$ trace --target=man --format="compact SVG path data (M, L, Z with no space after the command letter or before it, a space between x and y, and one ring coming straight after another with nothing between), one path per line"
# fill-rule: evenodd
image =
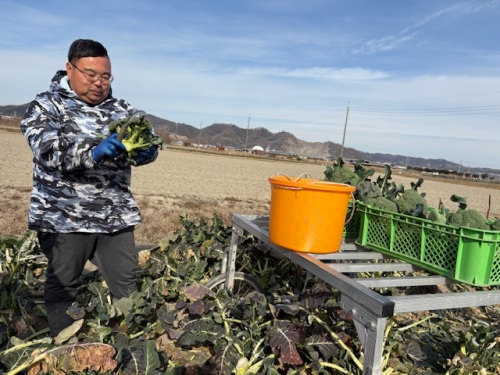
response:
M125 148L115 135L109 136L109 123L126 117L134 113L134 108L127 102L113 97L111 87L112 77L110 60L104 45L92 40L80 39L74 41L69 49L66 70L58 71L52 80L49 91L36 95L21 122L21 129L33 152L33 187L27 227L38 232L38 238L42 249L48 260L44 297L49 326L53 337L73 322L66 310L72 303L77 293L78 282L87 260L91 259L98 267L109 288L111 295L117 299L128 295L135 287L135 273L138 257L134 242L134 226L142 222L140 212L130 190L131 168L119 157ZM139 154L136 165L143 165L156 159L158 152L155 146Z

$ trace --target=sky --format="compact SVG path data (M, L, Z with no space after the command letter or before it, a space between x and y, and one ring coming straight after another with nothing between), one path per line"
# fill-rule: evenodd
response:
M308 142L333 142L362 151L447 160L471 167L500 168L500 0L234 0L110 0L104 1L0 0L0 105L29 103L37 93L47 90L55 71L65 68L69 45L77 38L96 39L107 48L112 64L113 96L125 99L138 108L161 118L202 128L215 123L227 123L250 129L265 128L274 133L284 130Z

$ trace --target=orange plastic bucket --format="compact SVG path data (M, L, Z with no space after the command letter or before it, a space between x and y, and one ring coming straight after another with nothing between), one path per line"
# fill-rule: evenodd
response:
M269 238L271 242L282 247L299 252L318 253L329 253L336 252L340 249L349 202L355 189L353 186L325 181L301 178L292 178L285 176L279 175L269 178L271 185L271 199L269 229Z

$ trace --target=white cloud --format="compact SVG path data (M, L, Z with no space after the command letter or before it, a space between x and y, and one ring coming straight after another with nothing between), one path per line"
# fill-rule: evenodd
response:
M293 69L277 68L243 68L238 70L237 74L257 76L276 76L296 78L324 79L331 80L372 80L381 79L389 77L389 74L379 71L373 71L361 68L346 68L340 69L315 67L313 68Z

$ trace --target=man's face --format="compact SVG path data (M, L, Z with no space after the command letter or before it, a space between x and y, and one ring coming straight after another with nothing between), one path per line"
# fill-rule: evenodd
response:
M109 58L105 57L87 57L78 59L75 63L66 62L66 69L71 87L74 91L82 100L91 105L96 105L101 103L108 97L111 86L111 64Z

